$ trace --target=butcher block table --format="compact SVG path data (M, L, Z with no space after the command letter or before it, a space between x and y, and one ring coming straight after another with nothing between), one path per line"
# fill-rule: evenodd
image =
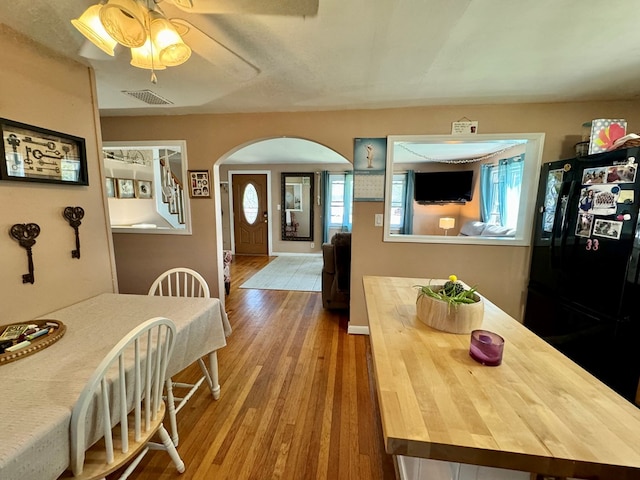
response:
M445 465L476 465L513 470L498 478L524 478L522 471L566 477L615 480L640 479L640 410L538 337L486 299L482 328L500 334L505 340L503 363L496 367L482 366L469 356L470 336L442 332L426 326L416 316L416 285L429 284L429 279L365 276L363 280L369 323L371 348L386 451L396 456L401 474L413 478L421 478L419 471L426 459L449 462Z

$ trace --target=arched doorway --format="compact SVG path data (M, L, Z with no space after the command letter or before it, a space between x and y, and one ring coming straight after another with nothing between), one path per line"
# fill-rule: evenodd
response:
M250 215L254 222L261 222L267 225L267 255L303 254L320 254L322 242L322 191L320 185L321 173L325 171L340 172L352 171L352 164L344 157L328 147L307 139L284 137L260 139L241 145L216 161L213 167L214 185L218 209L218 229L217 246L221 256L224 250L236 252L237 241L235 223L240 212L244 215L240 207L245 190L234 187L234 176L251 175L263 176L266 181L266 210L259 209L255 218ZM312 200L314 211L314 234L312 239L303 241L287 241L282 238L283 227L282 221L288 217L283 214L282 185L282 173L310 173L315 190Z

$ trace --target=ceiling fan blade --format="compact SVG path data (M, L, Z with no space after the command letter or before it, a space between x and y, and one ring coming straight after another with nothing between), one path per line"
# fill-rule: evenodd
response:
M173 0L176 6L186 12L202 14L257 14L280 15L307 16L317 16L319 0Z
M190 23L183 19L173 18L169 19L186 43L192 48L193 52L200 56L213 65L220 68L233 76L239 81L246 81L256 76L259 72L258 68Z

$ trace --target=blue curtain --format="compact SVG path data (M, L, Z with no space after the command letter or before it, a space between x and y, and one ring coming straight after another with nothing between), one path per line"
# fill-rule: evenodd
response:
M492 179L493 169L494 165L488 164L481 165L480 178L480 204L481 222L489 222L491 219L492 202L493 196Z
M520 198L520 193L524 164L521 157L519 156L506 159L500 160L498 166L498 192L500 219L501 226L509 226L514 227L517 222L519 203L513 201L514 198Z
M351 232L352 228L352 216L353 194L353 172L345 172L344 193L343 201L344 207L344 212L341 232Z
M400 233L405 234L413 234L413 220L414 208L413 210L414 201L415 179L413 170L408 170L406 174L405 191L403 213L403 224Z
M520 194L524 164L520 155L512 158L499 160L497 165L489 164L481 165L480 180L480 196L481 218L482 222L492 222L507 227L516 228Z
M322 216L323 220L322 225L322 229L323 243L327 243L329 239L328 237L329 233L330 213L331 200L330 193L330 186L329 172L325 170L321 174L321 181L322 195L321 199L322 203Z
M353 188L353 172L337 173L333 171L334 176L344 175L344 189L343 198L344 212L340 231L345 232L351 232L352 228L352 222ZM329 236L331 217L331 183L330 178L331 172L327 171L322 171L321 177L322 181L323 223L322 221L323 239L323 243L329 242Z

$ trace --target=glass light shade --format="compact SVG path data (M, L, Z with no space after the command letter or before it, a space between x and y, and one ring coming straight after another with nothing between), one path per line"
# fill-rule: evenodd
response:
M446 230L454 228L455 224L455 218L449 217L443 217L439 219L439 227Z
M90 7L77 19L70 20L73 26L95 45L110 56L114 56L114 49L117 43L109 34L105 29L100 20L99 16L102 6L98 4Z
M165 18L153 11L151 15L150 34L154 44L159 52L160 61L167 66L177 66L187 61L191 55L191 48L186 45L171 23Z
M130 63L134 67L153 70L163 70L167 67L160 61L157 48L152 45L151 41L148 38L142 47L131 48L132 59Z
M100 11L100 19L106 31L118 42L123 45L131 48L142 47L147 39L148 11L135 0L109 0Z

